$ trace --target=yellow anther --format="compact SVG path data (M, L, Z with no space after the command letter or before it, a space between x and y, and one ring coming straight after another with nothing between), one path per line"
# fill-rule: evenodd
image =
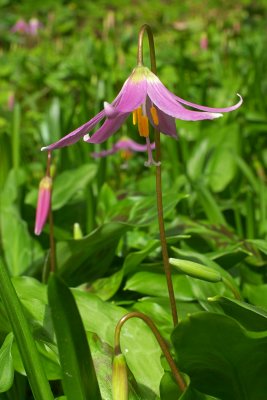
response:
M152 118L153 121L156 126L159 124L159 120L157 111L155 107L153 105L150 109L151 114Z
M149 126L148 119L147 117L142 115L138 120L138 128L140 136L147 137L149 136Z
M133 125L136 125L137 121L137 110L134 110L132 114L133 121Z
M137 113L137 120L138 124L140 119L141 121L142 113L142 108L140 107L138 107L136 111Z

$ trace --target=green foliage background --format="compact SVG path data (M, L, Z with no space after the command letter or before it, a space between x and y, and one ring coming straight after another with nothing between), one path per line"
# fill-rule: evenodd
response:
M150 315L176 355L176 361L190 383L187 392L181 395L174 384L152 334L140 320L130 320L122 330L122 347L129 365L130 399L180 399L266 400L267 276L267 201L266 92L267 88L266 1L231 0L173 1L50 1L16 1L0 0L0 241L0 260L7 268L22 304L55 397L64 395L61 383L62 371L50 310L51 302L60 305L55 296L48 304L46 274L50 232L47 225L39 238L33 235L38 185L45 172L46 154L39 151L41 147L55 141L90 119L102 108L104 101L111 102L136 64L137 38L139 28L144 23L150 24L154 32L159 77L170 90L188 101L215 107L226 107L237 102L236 92L243 96L244 102L240 109L214 121L191 122L177 121L178 141L162 136L163 202L169 252L171 257L194 261L219 271L241 296L238 301L224 282L213 283L201 281L174 271L174 288L181 323L173 330L165 280L163 273L156 210L154 170L143 167L146 155L137 152L128 160L120 152L106 159L94 160L90 153L108 148L124 135L143 143L130 119L108 142L101 145L88 145L82 141L53 153L54 184L53 199L57 263L60 276L72 290L82 318L103 399L111 399L111 367L114 331L117 321L128 311L137 310ZM17 343L13 336L3 300L0 304L0 372L0 400L32 399ZM20 19L38 18L43 25L36 36L11 32L11 27ZM80 223L84 236L78 240L73 238L73 223ZM145 45L145 63L149 66L148 50ZM200 47L203 39L207 40L207 48ZM14 95L14 106L9 104Z

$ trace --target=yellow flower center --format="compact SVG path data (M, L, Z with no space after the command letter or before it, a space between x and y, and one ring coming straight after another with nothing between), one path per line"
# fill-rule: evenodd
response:
M149 124L147 115L144 115L142 107L141 106L134 110L133 113L133 125L137 125L140 136L144 137L148 137L149 135ZM153 105L150 109L150 111L153 121L156 126L160 123L159 122L158 114L156 109Z

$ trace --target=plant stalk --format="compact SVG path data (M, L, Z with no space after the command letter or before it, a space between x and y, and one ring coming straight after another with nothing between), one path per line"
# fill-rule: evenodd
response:
M176 304L171 273L171 267L169 263L169 259L165 231L163 211L162 190L161 165L160 131L155 128L154 132L156 152L156 190L157 206L159 229L160 239L161 245L164 270L166 278L171 309L173 322L174 326L178 324L178 317ZM146 32L148 37L150 53L151 70L156 76L157 72L156 63L155 49L153 35L152 31L149 25L144 24L141 28L139 32L138 42L138 46L137 61L138 65L143 65L143 41L144 33Z

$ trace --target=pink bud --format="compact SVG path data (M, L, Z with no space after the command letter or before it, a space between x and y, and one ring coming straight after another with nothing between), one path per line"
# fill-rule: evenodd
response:
M46 222L49 212L51 202L52 180L50 177L46 176L41 180L39 187L38 199L37 206L35 224L35 229L34 231L36 235L40 235L42 231L43 227Z

